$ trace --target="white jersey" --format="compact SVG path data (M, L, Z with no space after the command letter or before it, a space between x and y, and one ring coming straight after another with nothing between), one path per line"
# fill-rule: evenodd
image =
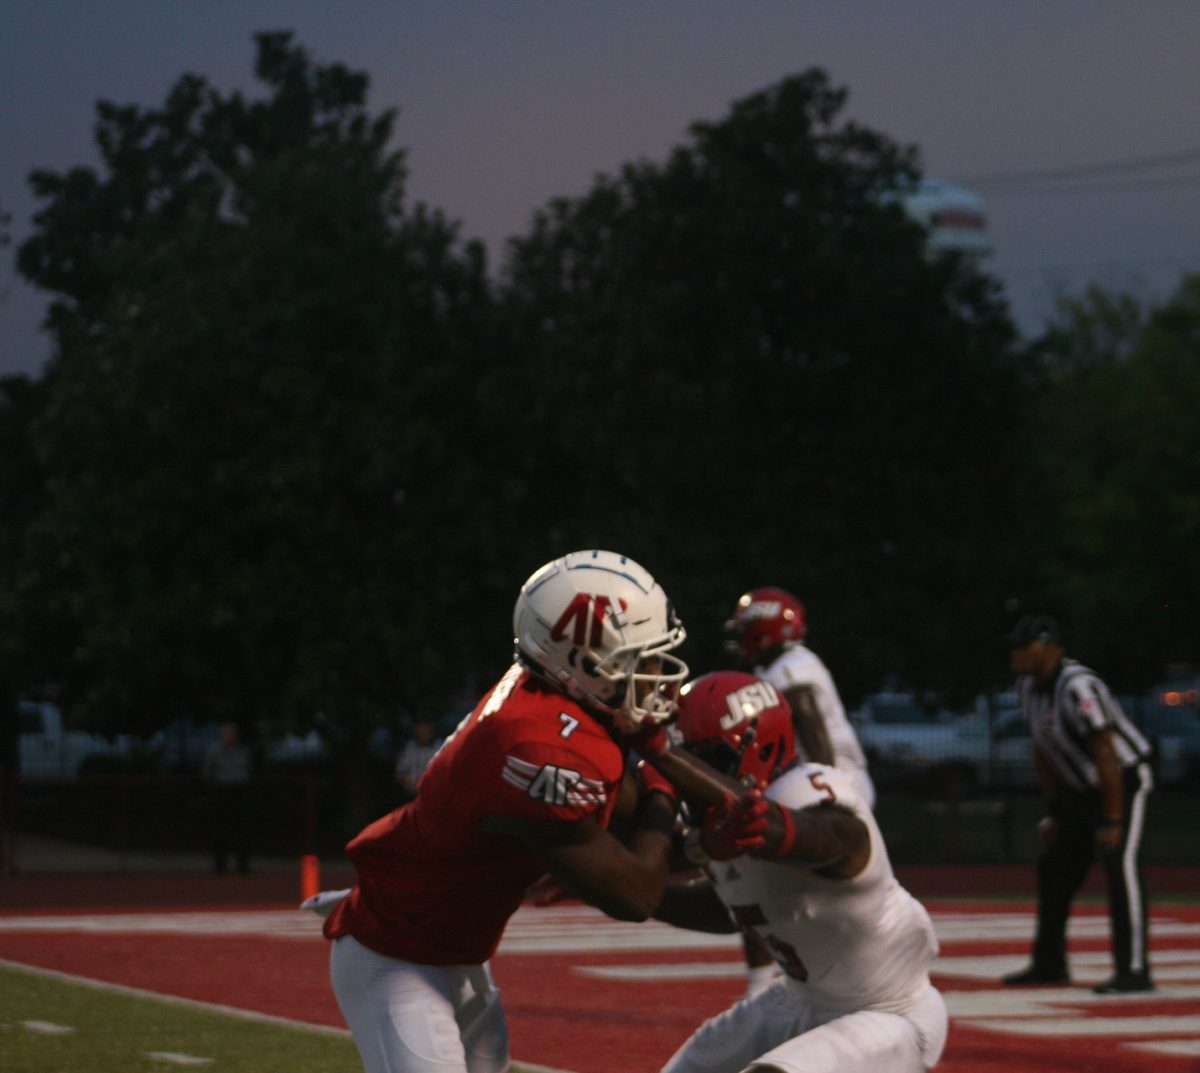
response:
M840 770L854 775L860 794L866 798L868 808L873 808L875 795L873 785L868 774L866 757L855 732L849 721L829 670L816 654L800 642L791 642L785 646L780 655L769 664L755 668L754 673L783 693L798 687L808 687L812 689L816 706L824 724L831 744L834 766Z
M825 765L804 764L780 776L767 789L765 797L796 811L835 803L854 812L869 829L871 855L865 869L856 878L839 880L823 877L799 862L772 861L745 856L726 862L711 862L707 868L718 894L738 923L761 935L790 979L791 986L800 990L810 1003L825 1009L905 1012L925 997L930 985L928 971L938 949L932 923L924 907L898 883L871 811L856 792L851 777Z

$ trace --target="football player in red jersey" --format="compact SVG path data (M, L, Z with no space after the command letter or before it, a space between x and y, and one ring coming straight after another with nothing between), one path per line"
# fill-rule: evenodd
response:
M325 899L333 988L368 1073L504 1073L509 1067L508 1033L489 964L507 922L535 881L545 876L617 919L645 920L664 895L675 815L675 794L662 778L647 777L640 787L626 775L630 747L647 756L666 750L664 724L671 717L688 667L672 653L686 636L663 590L638 563L615 553L597 550L571 553L540 568L522 586L514 611L516 662L443 744L425 771L413 801L371 824L348 844L347 853L356 868L356 885L343 900ZM687 760L668 756L658 760L687 786ZM608 828L616 813L629 833L620 840Z

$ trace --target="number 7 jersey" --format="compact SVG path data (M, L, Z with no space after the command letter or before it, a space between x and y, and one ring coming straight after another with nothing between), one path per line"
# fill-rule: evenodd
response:
M607 728L568 697L542 686L516 663L440 748L420 780L417 799L369 825L347 845L347 855L356 867L357 885L326 921L324 932L329 939L349 934L376 953L424 964L480 964L492 956L508 919L519 906L527 888L546 871L539 856L516 838L487 833L483 820L492 815L568 824L590 817L606 828L613 812L626 758Z
M762 936L794 986L825 1008L904 1010L921 997L929 986L928 970L938 950L929 913L895 878L880 831L870 811L844 773L825 765L803 764L780 776L766 789L765 797L793 810L839 806L849 809L867 826L870 839L870 857L863 871L852 879L825 878L800 861L773 861L744 856L725 862L711 862L707 867L717 892L739 925Z

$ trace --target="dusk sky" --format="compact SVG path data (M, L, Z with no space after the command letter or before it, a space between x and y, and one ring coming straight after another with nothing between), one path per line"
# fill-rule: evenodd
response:
M409 195L461 222L463 236L483 238L497 268L506 238L526 231L532 212L552 197L585 194L595 176L637 159L663 160L696 120L722 120L732 102L815 65L850 92L845 115L920 150L925 174L961 182L982 197L995 251L986 266L1002 283L1022 331L1037 333L1060 292L1078 293L1089 281L1157 301L1167 296L1185 272L1200 272L1200 3L1195 0L758 0L668 3L663 0L331 0L178 2L174 0L6 0L0 1L0 208L11 215L11 243L0 252L0 374L38 371L51 349L39 326L48 300L15 273L15 249L31 232L35 206L26 178L36 166L59 170L97 161L92 134L97 99L157 107L182 73L198 73L221 91L254 90L252 34L288 28L318 62L340 62L370 75L369 109L399 108L395 142L408 152Z

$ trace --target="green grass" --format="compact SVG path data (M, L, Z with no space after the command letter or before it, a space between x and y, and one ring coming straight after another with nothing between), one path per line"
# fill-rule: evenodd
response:
M0 966L0 1068L6 1073L144 1073L189 1069L228 1073L362 1073L357 1054L351 1039L298 1028L247 1020L234 1015L125 994ZM212 1059L202 1066L183 1066L150 1057L152 1052L167 1052ZM35 1031L22 1023L27 1021L69 1026L73 1031L58 1035Z
M0 965L0 1070L4 1073L166 1073L191 1069L204 1073L361 1073L362 1067L351 1038L318 1029L262 1022L218 1010L199 1008L165 998L145 997ZM156 1051L211 1060L201 1065L182 1065L151 1057ZM29 1021L69 1027L71 1032L52 1035L25 1025ZM512 1073L529 1073L515 1062Z

